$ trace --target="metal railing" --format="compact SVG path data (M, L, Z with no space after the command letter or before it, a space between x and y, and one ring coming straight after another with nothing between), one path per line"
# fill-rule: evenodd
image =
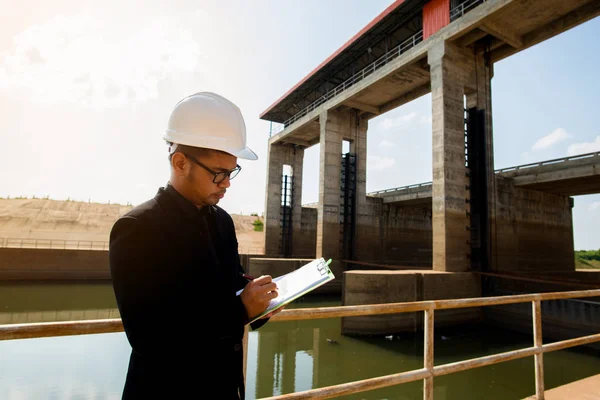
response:
M120 314L118 308L90 308L74 310L62 309L36 310L0 312L0 326L7 324L19 324L42 323L61 321L76 321L97 320L113 318L119 318Z
M374 196L391 192L403 190L411 192L417 191L416 192L423 190L423 188L427 188L432 186L432 182L431 181L429 182L420 183L418 184L408 185L396 188L382 190L373 192L367 193L367 195Z
M450 12L450 20L451 22L461 17L466 13L487 0L468 0L453 8Z
M362 380L299 392L265 398L271 400L320 398L321 399L332 398L420 380L423 380L423 400L430 400L434 399L433 380L437 377L481 367L532 356L534 356L536 399L544 399L544 369L543 354L550 352L593 343L600 342L600 333L545 344L543 343L541 305L542 301L578 298L600 297L600 289L592 290L571 291L504 296L412 302L316 308L308 309L287 309L272 317L271 321L291 321L330 318L365 316L424 311L424 364L423 368ZM434 364L434 319L436 310L444 310L513 304L530 302L532 306L533 334L533 346L496 354L440 365ZM104 333L123 332L123 327L120 319L107 319L103 320L74 321L26 324L0 325L0 340L4 340ZM246 336L243 345L248 346Z
M107 241L69 240L49 239L23 238L12 238L0 237L0 248L24 248L49 249L88 250L96 250L107 251L109 248L109 242ZM241 254L263 254L264 252L263 248L257 247L239 247L237 251Z
M0 237L0 247L9 248L31 248L54 249L61 249L94 250L108 250L109 241L73 240L48 239L26 238L14 238Z
M571 161L573 161L595 157L600 157L600 152L592 152L578 155L532 163L500 169L495 170L495 173L500 173L524 170L527 169L549 165L555 165ZM367 193L368 196L374 196L399 191L418 191L424 188L432 185L432 181L411 185L409 185Z
M264 254L264 250L263 248L255 247L238 247L238 253L241 254L250 254L259 255Z
M548 160L540 162L527 164L500 169L494 172L498 173L521 170L524 169L539 167L547 165L553 165L562 163L572 161L600 156L600 152L592 152L589 153L561 158Z
M364 68L334 88L330 90L291 117L285 121L283 125L279 125L271 129L270 136L280 132L290 125L317 108L326 102L370 75L374 72L410 49L414 47L423 40L423 31L421 30L387 52L375 61Z
M283 124L279 124L274 127L272 125L270 131L270 136L278 133L282 131L288 126L317 108L321 105L339 94L371 74L376 70L423 41L423 29L416 33L369 65L320 97L288 119ZM450 10L450 20L451 22L463 16L468 12L488 0L467 0Z

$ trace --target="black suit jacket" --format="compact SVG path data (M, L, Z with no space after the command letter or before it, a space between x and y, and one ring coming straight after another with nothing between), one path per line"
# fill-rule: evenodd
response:
M235 229L231 216L218 206L204 207L202 213L168 185L160 190L154 198L136 207L117 220L110 233L109 255L113 286L124 329L132 350L122 399L180 399L209 398L209 393L216 393L219 399L237 399L238 388L243 393L243 353L242 342L245 324L248 320L245 308L235 292L245 286L246 280L239 275L243 270L240 264ZM254 330L265 323L264 319L250 325ZM213 218L213 238L209 229L208 218Z

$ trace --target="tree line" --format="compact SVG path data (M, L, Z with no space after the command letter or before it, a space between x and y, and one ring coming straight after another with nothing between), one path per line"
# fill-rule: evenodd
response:
M600 261L600 249L596 250L585 250L575 251L575 257L584 260L591 260Z

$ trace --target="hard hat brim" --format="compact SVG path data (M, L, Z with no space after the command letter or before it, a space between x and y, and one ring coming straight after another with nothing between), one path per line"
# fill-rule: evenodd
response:
M257 160L258 156L251 149L247 147L235 153L230 153L233 155L239 158L249 160Z

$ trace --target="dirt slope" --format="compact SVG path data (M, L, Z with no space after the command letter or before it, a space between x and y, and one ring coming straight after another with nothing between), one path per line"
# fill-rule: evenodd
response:
M0 199L0 238L18 238L97 241L107 241L112 226L118 217L133 207L116 204L106 204L44 199ZM232 214L241 252L260 253L264 248L264 233L253 231L253 222L260 217Z

